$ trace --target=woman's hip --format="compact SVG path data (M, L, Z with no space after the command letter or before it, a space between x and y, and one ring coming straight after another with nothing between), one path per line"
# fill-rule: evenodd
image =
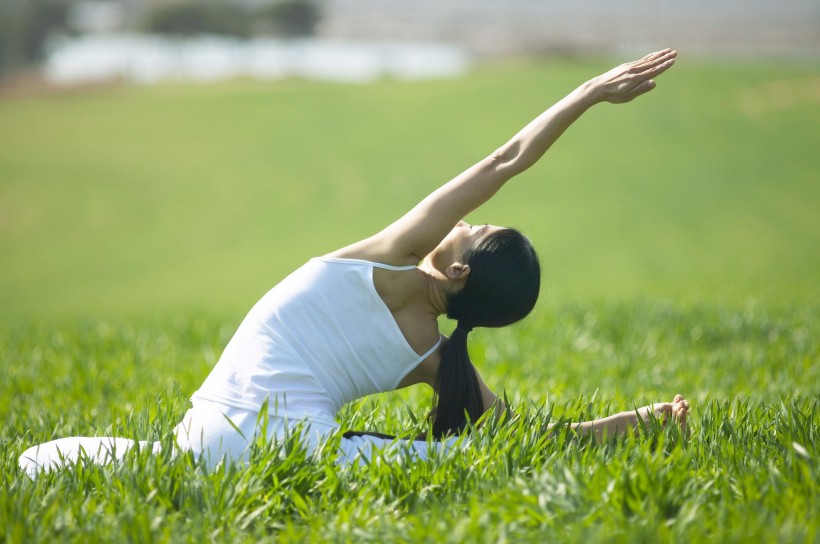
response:
M182 420L174 429L177 445L181 450L193 452L196 457L204 456L205 464L212 469L224 459L248 462L251 446L261 435L266 442L283 441L298 433L300 442L310 452L316 449L320 443L330 437L337 428L337 424L310 420L290 419L286 416L274 415L245 408L240 408L217 402L201 399L193 399L193 405L186 413Z

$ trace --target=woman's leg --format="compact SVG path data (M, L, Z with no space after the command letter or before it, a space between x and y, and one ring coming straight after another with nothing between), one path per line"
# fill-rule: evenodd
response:
M87 458L98 464L106 464L123 458L127 451L137 445L141 448L149 448L155 453L160 452L160 443L143 441L137 442L129 439L112 437L69 437L55 440L29 448L20 456L18 462L20 467L29 477L34 478L41 472L66 467L75 464L80 457Z
M369 461L376 457L380 457L390 461L402 456L407 456L416 460L426 460L431 454L439 455L451 450L457 443L460 437L455 436L439 442L429 442L425 440L415 440L397 439L391 436L378 433L354 432L346 432L341 440L338 462L344 464Z
M245 438L254 436L257 413L208 402L195 402L194 407L187 412L184 419L174 430L179 450L193 451L197 458L205 453L207 466L212 469L225 457L237 460L247 460L246 453L248 442ZM29 448L19 458L18 462L21 469L33 479L41 472L68 467L74 464L81 456L101 465L124 458L125 453L138 444L142 447L149 447L155 453L160 452L160 442L137 442L129 439L112 437L69 437L55 440Z
M216 402L199 399L195 399L192 407L186 414L182 422L175 428L176 444L181 451L191 451L197 459L203 459L208 470L213 470L223 461L248 463L251 445L263 431L267 441L283 441L291 434L297 432L305 448L310 452L314 451L325 437L329 436L336 427L330 424L301 422L291 423L285 417L269 415L263 418L257 411L238 408Z
M203 459L207 468L212 471L224 460L247 462L250 444L255 437L258 413L214 402L195 399L192 408L188 410L183 419L174 429L177 446L181 451L192 451L197 460Z
M182 421L175 429L178 447L185 451L192 451L197 459L203 458L209 470L214 470L224 459L248 463L251 444L262 431L265 423L257 412L237 408L214 402L197 399ZM340 440L336 460L341 464L368 461L378 456L391 460L401 457L407 457L419 460L427 459L434 451L439 454L449 450L457 443L458 436L441 442L433 442L404 440L381 434L348 432ZM283 441L292 433L298 433L303 446L310 454L331 438L339 426L331 421L303 420L290 421L286 418L271 415L267 417L266 436L267 441Z
M177 447L182 451L191 451L197 459L203 458L207 469L212 470L224 460L248 463L251 443L261 431L264 422L257 412L197 399L174 430ZM160 452L160 443L109 437L72 437L51 441L28 449L18 458L21 469L34 479L39 472L70 466L82 455L101 465L120 459L133 447L150 448L155 453ZM388 435L348 432L341 438L337 461L341 464L349 464L357 461L370 460L377 456L389 459L408 455L424 460L434 451L439 454L451 449L459 438L454 437L442 442L431 442L396 439ZM270 415L267 419L266 436L268 440L284 440L290 432L298 432L306 449L311 453L338 430L335 424L321 422L304 422L289 424L287 419Z

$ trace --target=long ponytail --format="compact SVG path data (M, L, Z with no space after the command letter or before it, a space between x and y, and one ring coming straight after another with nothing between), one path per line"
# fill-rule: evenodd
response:
M434 411L435 416L432 432L434 438L439 439L447 435L461 433L467 425L468 420L475 421L483 412L483 404L478 379L467 350L467 336L470 329L459 324L443 347L435 385L437 405Z
M470 360L467 347L467 336L474 326L489 327L501 327L515 322L526 316L534 306L540 290L540 265L534 249L528 239L515 229L504 229L486 236L467 256L466 261L471 271L462 289L448 297L447 317L457 320L458 325L443 347L435 386L437 405L434 410L433 435L437 440L449 434L460 434L469 422L477 420L484 411L482 396L476 372Z

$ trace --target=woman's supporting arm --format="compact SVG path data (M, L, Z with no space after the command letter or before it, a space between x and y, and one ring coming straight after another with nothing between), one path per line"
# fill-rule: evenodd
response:
M593 435L598 442L620 435L638 432L641 424L649 424L651 418L653 417L665 424L671 419L680 425L682 431L686 432L686 422L690 404L678 393L672 402L657 403L631 411L627 411L603 418L597 419L592 421L570 424L570 428L579 434L588 435ZM554 429L556 425L550 425L548 429Z
M620 65L605 73L586 82L532 121L496 151L436 190L401 218L373 237L348 247L345 251L380 259L386 262L417 262L435 248L459 220L491 198L509 179L527 169L538 161L567 128L592 106L601 102L625 103L653 89L655 85L653 78L661 74L673 65L677 53L669 48L646 56L638 60Z

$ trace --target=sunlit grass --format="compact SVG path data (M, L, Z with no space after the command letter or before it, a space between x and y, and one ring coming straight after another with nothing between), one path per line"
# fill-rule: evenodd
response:
M759 305L742 308L683 308L651 302L622 305L582 305L535 317L510 330L478 332L470 350L492 387L505 391L518 416L511 421L489 421L454 452L423 462L381 462L343 468L328 455L307 456L295 443L258 447L248 468L228 467L207 475L187 456L170 456L171 432L229 332L219 319L189 318L126 324L84 322L57 327L22 326L3 336L2 357L12 371L0 386L1 396L15 401L2 405L0 534L13 541L160 540L324 540L515 541L572 540L814 541L818 534L818 462L820 325L817 308L783 312ZM28 446L53 438L95 434L164 441L163 454L132 453L121 463L103 468L87 463L31 481L17 469L17 455ZM550 438L543 430L546 423L585 419L669 398L680 391L692 397L691 435L687 441L674 429L650 429L640 437L597 445L561 432ZM355 402L338 415L344 429L373 430L413 436L421 429L430 406L429 390L421 387Z

